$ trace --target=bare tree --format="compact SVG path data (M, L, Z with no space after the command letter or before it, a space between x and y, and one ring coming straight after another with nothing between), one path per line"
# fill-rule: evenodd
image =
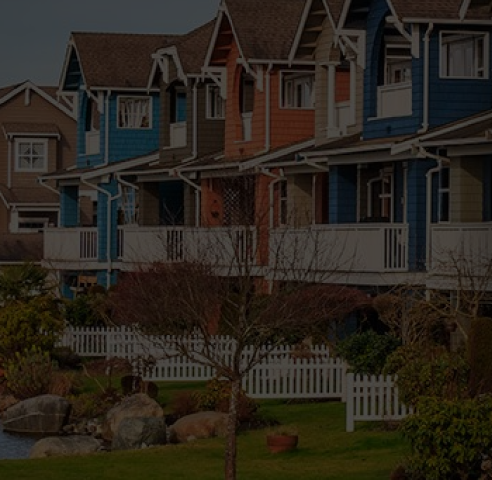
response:
M339 322L347 316L368 304L368 297L358 290L333 283L337 275L336 257L332 258L333 269L325 268L329 260L329 245L322 247L305 228L301 237L295 235L287 227L274 243L265 241L268 227L263 213L256 211L253 223L249 220L217 228L215 236L207 232L207 240L194 243L194 256L184 255L190 260L171 263L152 263L133 273L125 273L110 296L114 321L137 326L142 333L155 335L172 334L175 339L174 350L194 362L211 367L230 383L231 389L228 418L228 430L225 452L225 479L232 480L236 479L236 452L237 406L242 380L262 359L278 345L299 341L317 332L326 331L331 322ZM233 339L227 351L220 350L215 341L215 334L227 334ZM199 333L200 342L189 342L189 334ZM323 269L318 269L317 263L322 254L324 259ZM163 344L161 351L166 356L166 349Z

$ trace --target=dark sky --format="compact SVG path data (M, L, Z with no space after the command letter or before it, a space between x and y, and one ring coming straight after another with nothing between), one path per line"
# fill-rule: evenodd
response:
M84 0L80 1L68 0L2 0L2 11L0 17L0 87L18 83L29 80L38 85L57 85L63 64L67 42L72 31L123 32L134 33L185 33L216 17L219 0Z

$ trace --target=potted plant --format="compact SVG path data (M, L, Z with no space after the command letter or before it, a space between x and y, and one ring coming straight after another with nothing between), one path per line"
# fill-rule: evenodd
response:
M279 426L270 430L267 434L266 438L267 442L267 446L270 452L277 453L291 450L296 448L298 444L298 431L296 427L290 426Z

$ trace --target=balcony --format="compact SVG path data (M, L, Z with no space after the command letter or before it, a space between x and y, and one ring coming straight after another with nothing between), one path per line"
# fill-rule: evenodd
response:
M52 262L89 262L98 260L98 233L96 227L88 227L86 228L48 228L44 230L44 260Z
M469 223L432 225L431 230L431 239L427 262L429 274L440 276L451 276L457 281L466 279L470 282L472 278L483 277L488 277L489 281L492 274L492 222L490 223Z
M185 147L187 144L187 121L182 122L172 123L170 126L170 147L173 148Z
M345 273L391 273L408 271L408 226L403 224L346 224L342 225L317 225L300 229L275 229L270 236L270 251L275 253L274 258L270 257L270 264L275 261L282 271L289 272L323 272L327 275Z
M345 136L347 132L347 128L351 123L351 116L350 101L340 102L336 103L335 109L336 123L341 134Z
M94 155L100 153L100 131L89 131L85 133L85 155Z
M400 82L402 83L397 83L379 86L377 93L378 109L377 114L377 118L398 117L412 115L412 82Z
M237 265L255 264L257 250L256 229L248 226L207 228L191 227L164 227L142 226L124 226L123 247L121 254L121 260L126 263L149 263L157 261L164 262L196 261L205 262L222 267L230 267Z

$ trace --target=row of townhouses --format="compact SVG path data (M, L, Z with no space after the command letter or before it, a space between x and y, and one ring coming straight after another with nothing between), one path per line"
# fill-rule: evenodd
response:
M90 284L112 285L120 274L154 261L210 260L226 275L246 266L257 276L267 278L280 270L282 279L343 283L371 291L406 282L434 288L451 288L457 274L450 266L473 265L473 276L487 274L492 254L492 14L489 0L449 0L437 2L413 0L221 0L215 19L184 35L119 34L72 32L56 92L26 83L0 91L0 120L4 131L0 151L6 161L2 163L0 238L18 248L42 248L43 263L57 273L65 295Z

